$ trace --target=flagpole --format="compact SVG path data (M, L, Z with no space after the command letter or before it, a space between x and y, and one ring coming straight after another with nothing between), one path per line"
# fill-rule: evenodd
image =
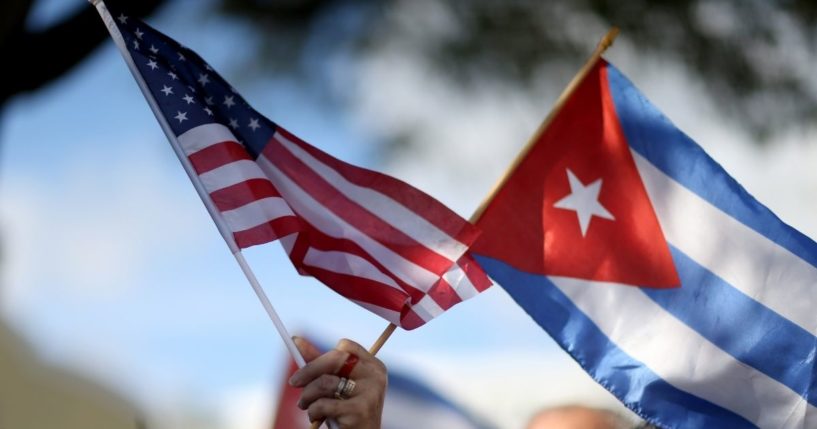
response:
M174 152L179 160L219 231L274 325L290 354L299 367L306 365L304 358L294 343L290 335L264 291L235 241L231 231L200 181L189 160L184 154L176 137L144 80L128 51L122 36L103 0L89 0L96 8L121 54L167 138Z
M519 164L526 156L540 138L543 133L561 110L566 102L577 88L579 84L585 77L600 58L603 53L612 45L619 32L619 28L614 26L610 28L606 35L601 39L593 53L583 66L577 73L563 91L559 97L548 115L544 120L528 142L521 150L514 160L484 199L469 219L470 223L476 223L480 218L487 207L495 195L502 187Z

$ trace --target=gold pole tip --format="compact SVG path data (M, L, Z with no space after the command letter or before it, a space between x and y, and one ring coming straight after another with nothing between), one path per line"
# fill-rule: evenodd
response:
M599 43L599 50L602 52L606 51L613 43L616 38L620 32L620 30L617 26L613 26L601 40Z

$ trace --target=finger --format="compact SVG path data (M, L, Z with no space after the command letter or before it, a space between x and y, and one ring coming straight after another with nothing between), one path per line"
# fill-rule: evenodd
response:
M334 419L344 414L344 401L334 399L320 398L312 403L307 410L308 416L310 421L325 420L330 418Z
M298 336L293 336L293 341L297 347L307 363L321 355L320 350L306 339Z
M333 398L336 391L340 383L340 378L336 376L327 374L322 375L305 386L302 392L297 406L302 409L306 409L315 401L320 398Z
M316 358L300 369L293 374L289 381L290 385L296 387L302 387L306 385L323 374L333 374L338 370L346 358L347 353L336 350L332 350Z
M341 339L335 349L356 355L361 360L350 373L350 377L356 379L374 376L382 378L386 377L387 371L383 362L378 359L367 351L363 346L349 339ZM362 365L365 368L357 368Z
M364 347L357 343L351 340L343 338L336 345L335 349L343 351L349 353L354 354L360 358L367 358L372 357L370 353Z

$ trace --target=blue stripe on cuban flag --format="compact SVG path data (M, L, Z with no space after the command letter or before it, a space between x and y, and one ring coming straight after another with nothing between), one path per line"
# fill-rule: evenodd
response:
M723 361L719 373L751 367L752 383L744 386L752 395L729 406L762 427L817 427L815 368L815 350L817 326L817 244L783 222L750 195L695 143L671 124L618 70L609 65L608 79L616 110L640 173L673 254L673 258L683 286L673 292L641 289L652 301L715 346ZM734 385L724 384L721 388L734 398L741 394Z
M616 112L640 176L668 244L682 287L661 289L522 272L505 261L477 255L484 269L597 380L639 415L665 428L817 428L815 355L817 350L817 244L786 224L755 200L692 140L675 127L614 67L606 64L609 88Z

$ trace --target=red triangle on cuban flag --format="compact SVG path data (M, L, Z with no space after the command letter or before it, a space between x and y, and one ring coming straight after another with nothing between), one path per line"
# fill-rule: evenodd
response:
M617 116L607 82L606 63L601 59L579 85L488 205L477 223L483 233L472 249L477 254L501 260L524 272L659 288L677 287L680 283L667 243L634 161Z

